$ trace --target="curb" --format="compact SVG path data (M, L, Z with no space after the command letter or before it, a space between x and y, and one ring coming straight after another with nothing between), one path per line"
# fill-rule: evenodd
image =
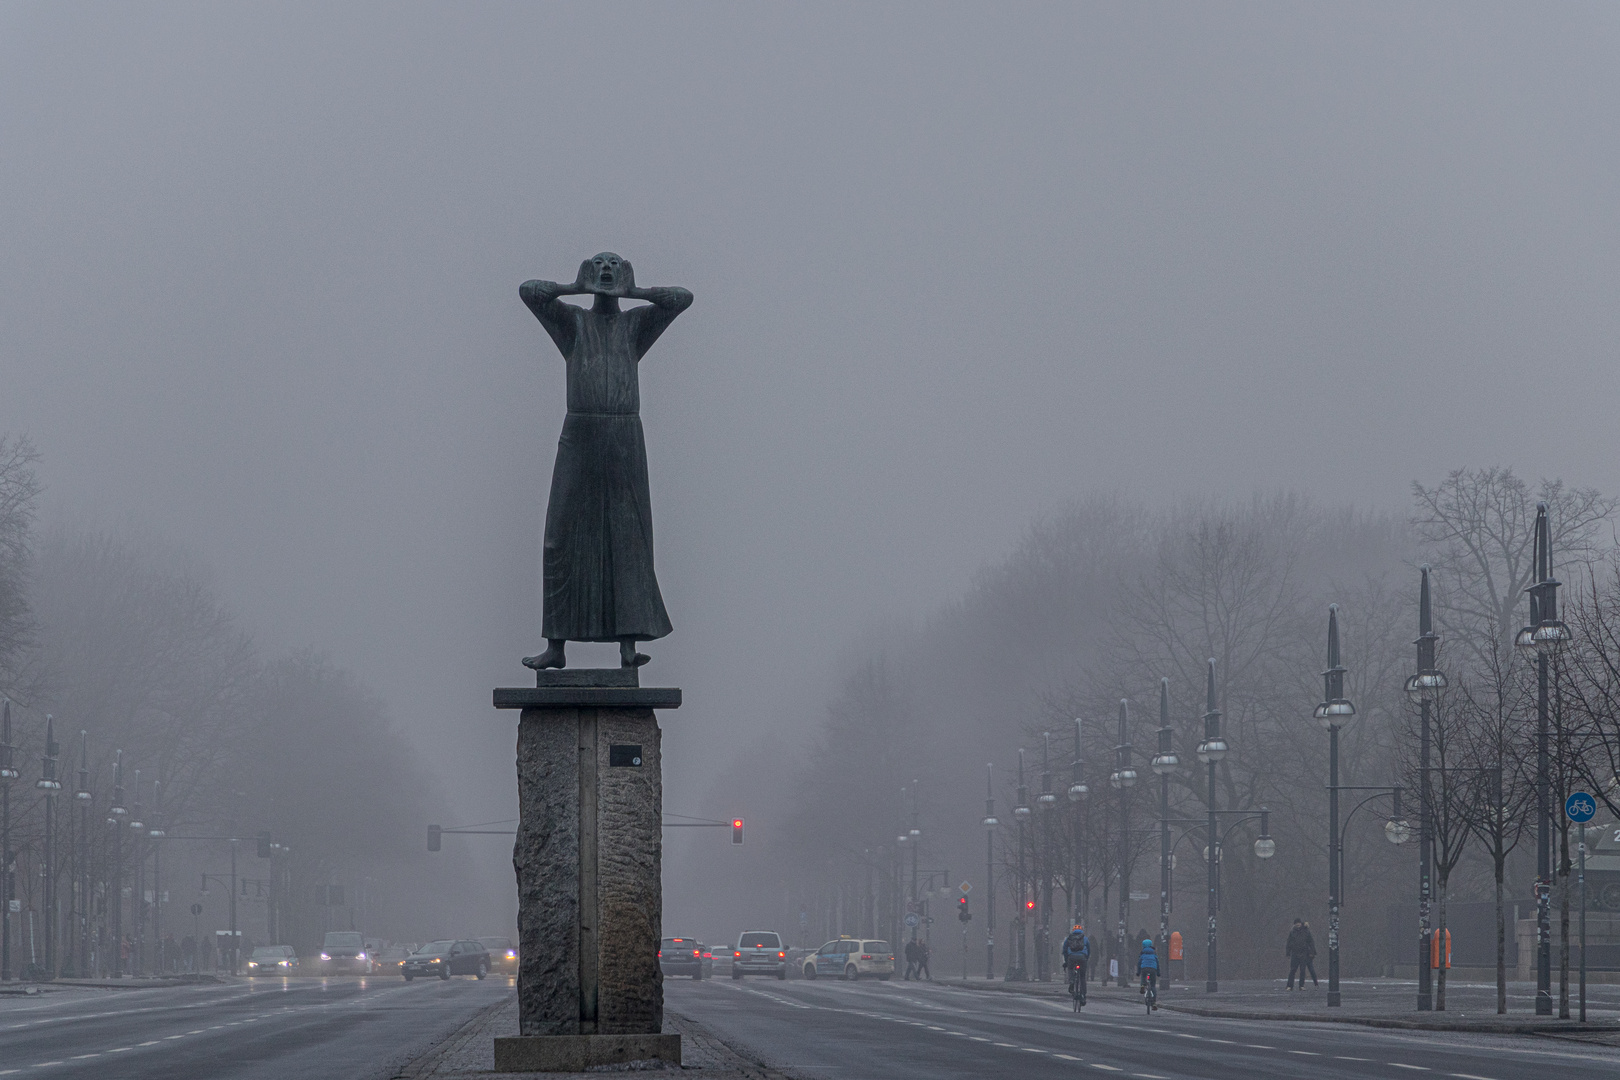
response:
M1184 1005L1165 1004L1161 1007L1169 1011L1214 1018L1262 1021L1283 1021L1344 1024L1389 1029L1513 1035L1536 1034L1560 1034L1576 1032L1607 1033L1620 1031L1620 1025L1613 1022L1589 1022L1584 1025L1574 1021L1555 1021L1551 1023L1472 1021L1433 1021L1390 1017L1306 1014L1218 1009Z

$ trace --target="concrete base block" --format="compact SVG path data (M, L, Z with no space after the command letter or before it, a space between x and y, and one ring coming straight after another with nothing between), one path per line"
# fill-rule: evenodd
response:
M579 1072L593 1067L645 1060L658 1060L677 1066L681 1065L681 1037L677 1034L601 1034L603 1035L497 1037L494 1041L494 1072Z

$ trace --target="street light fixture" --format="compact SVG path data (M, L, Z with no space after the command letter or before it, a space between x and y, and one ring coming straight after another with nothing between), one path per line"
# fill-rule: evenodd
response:
M1418 1011L1432 1011L1431 928L1433 845L1429 779L1431 752L1431 712L1433 705L1447 686L1446 676L1436 667L1437 635L1433 632L1430 586L1430 568L1426 564L1420 568L1420 589L1419 636L1416 640L1417 654L1417 672L1406 680L1403 689L1420 710L1419 817L1419 900Z
M1537 972L1536 1015L1552 1015L1550 934L1551 812L1549 792L1549 689L1550 661L1571 638L1567 626L1557 619L1557 589L1560 583L1553 578L1548 504L1538 503L1534 540L1534 558L1537 582L1526 590L1530 596L1530 623L1518 632L1514 646L1537 667L1537 756L1536 779L1537 807Z
M1339 922L1341 843L1339 832L1339 771L1338 760L1339 730L1355 716L1355 706L1345 697L1344 688L1346 669L1341 666L1337 604L1329 606L1328 645L1328 670L1324 671L1324 700L1314 709L1314 718L1328 730L1330 735L1330 756L1329 815L1330 819L1328 964L1329 976L1328 1007L1338 1007L1341 1003L1339 980Z

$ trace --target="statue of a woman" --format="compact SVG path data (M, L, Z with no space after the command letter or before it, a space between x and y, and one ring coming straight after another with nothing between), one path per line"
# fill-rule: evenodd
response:
M672 321L692 303L692 294L684 288L636 288L630 263L609 252L583 262L572 287L535 279L522 284L519 294L551 336L566 362L567 414L558 446L545 525L543 557L545 651L522 662L535 669L564 667L566 641L618 641L624 667L644 665L650 657L636 651L635 643L664 637L672 630L654 572L652 523L645 445L639 413L638 362ZM561 302L561 296L586 294L596 297L590 310ZM620 310L620 298L651 301L649 305Z

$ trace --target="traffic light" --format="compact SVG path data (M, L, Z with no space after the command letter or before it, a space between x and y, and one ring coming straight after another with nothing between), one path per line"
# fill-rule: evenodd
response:
M1025 902L1025 909L1028 911L1033 911L1035 907L1035 901L1031 899Z
M734 818L731 822L731 839L733 845L742 845L744 841L744 826L743 819L739 818Z
M441 826L435 824L428 826L427 846L427 850L431 852L437 852L441 850Z
M272 857L272 834L269 832L260 832L257 837L257 857L267 859Z
M958 918L960 922L965 923L971 921L972 917L969 906L969 898L965 895L959 897L957 902L958 908Z

